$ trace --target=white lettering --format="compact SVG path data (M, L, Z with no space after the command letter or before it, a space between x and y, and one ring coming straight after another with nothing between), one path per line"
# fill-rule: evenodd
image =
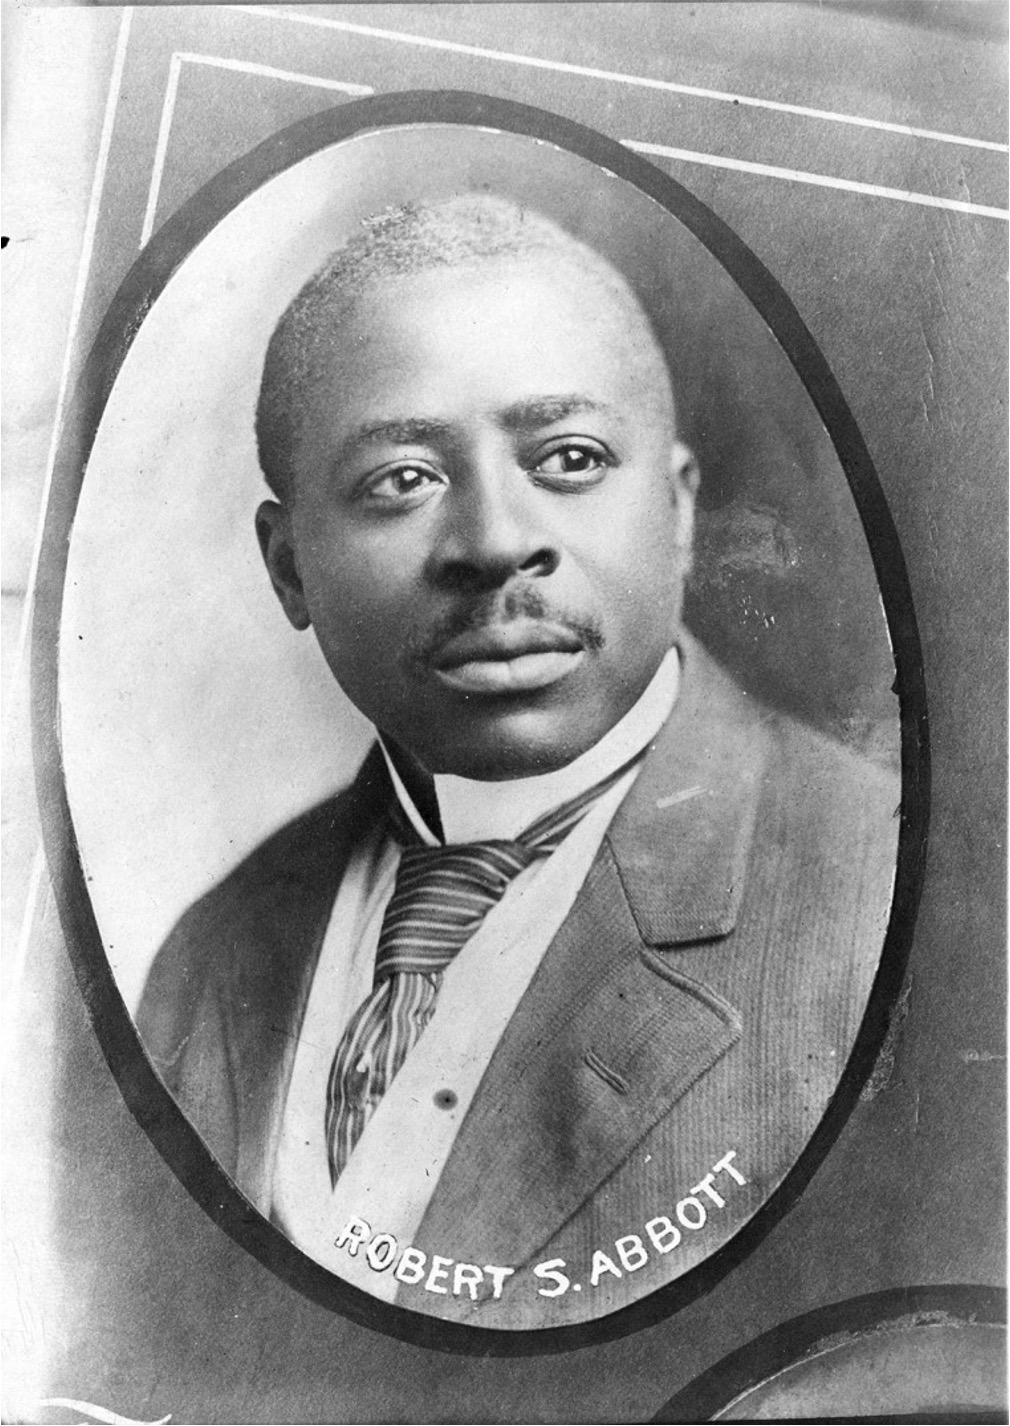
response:
M682 1239L682 1235L680 1231L667 1216L661 1215L651 1220L646 1225L646 1231L655 1249L661 1254L671 1251L678 1246ZM673 1241L668 1242L664 1241L672 1236Z
M717 1207L721 1208L725 1206L725 1200L713 1189L714 1173L710 1172L699 1184L693 1187L690 1191L692 1195L696 1195L702 1191Z
M645 1265L648 1260L648 1255L639 1236L631 1234L616 1240L615 1246L625 1271L633 1272Z
M388 1233L378 1233L368 1244L365 1250L365 1255L370 1266L377 1272L381 1272L390 1267L396 1256L398 1244L396 1238Z
M350 1256L356 1257L359 1244L366 1242L371 1235L371 1228L369 1223L354 1214L347 1222L335 1242L337 1248L346 1247Z
M461 1295L464 1285L468 1288L471 1301L477 1299L477 1288L483 1281L484 1275L480 1268L474 1265L459 1262L455 1267L453 1281L453 1293L457 1296Z
M677 1203L675 1210L679 1222L686 1228L693 1230L697 1230L703 1227L707 1219L707 1213L705 1207L697 1197L689 1196ZM697 1221L692 1221L685 1213L687 1205L693 1205L699 1216Z
M397 1280L408 1284L417 1284L423 1278L426 1261L426 1253L411 1247L405 1247L393 1275Z
M514 1274L515 1268L484 1265L484 1272L492 1278L493 1286L493 1298L500 1299L502 1295L503 1287L506 1278Z
M544 1280L553 1280L556 1286L550 1288L538 1287L538 1294L551 1298L562 1295L570 1287L570 1280L567 1275L558 1270L566 1266L566 1261L559 1258L538 1264L533 1269L534 1275Z
M739 1184L743 1185L748 1182L740 1172L733 1166L731 1161L736 1158L736 1151L730 1151L713 1167L713 1173L725 1171Z
M601 1250L596 1250L593 1255L590 1279L591 1286L596 1287L604 1273L610 1273L619 1279L623 1276L620 1271L609 1257Z
M424 1285L426 1291L446 1295L448 1294L448 1288L438 1285L442 1279L448 1279L448 1269L452 1264L453 1259L434 1254L431 1260L431 1265L428 1277Z

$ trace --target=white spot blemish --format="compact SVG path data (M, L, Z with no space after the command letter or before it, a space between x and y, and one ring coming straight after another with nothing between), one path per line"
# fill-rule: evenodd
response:
M700 786L696 786L656 800L656 809L663 810L684 802L702 794L706 790Z

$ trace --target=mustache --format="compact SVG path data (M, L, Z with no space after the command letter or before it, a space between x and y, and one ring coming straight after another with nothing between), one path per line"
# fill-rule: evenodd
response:
M587 650L595 652L603 648L605 637L599 621L592 615L565 609L546 599L539 589L530 584L520 584L504 592L499 591L475 596L449 611L432 626L409 633L406 642L410 659L427 663L448 640L462 634L498 626L521 619L529 619L560 626L572 632Z

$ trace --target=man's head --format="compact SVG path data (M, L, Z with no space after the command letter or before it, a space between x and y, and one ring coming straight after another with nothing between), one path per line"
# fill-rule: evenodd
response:
M288 616L297 629L312 626L331 669L352 702L427 770L496 780L555 770L587 750L631 707L651 679L676 632L690 547L696 472L690 454L676 438L674 405L664 358L648 320L626 281L606 261L544 218L497 199L474 196L382 215L329 260L289 307L270 342L256 418L261 465L278 500L262 504L256 522L268 570Z

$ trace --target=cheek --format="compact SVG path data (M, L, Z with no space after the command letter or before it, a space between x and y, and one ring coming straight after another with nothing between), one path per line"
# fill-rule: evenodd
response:
M316 562L303 575L306 601L313 630L326 660L337 679L344 685L358 685L364 670L374 676L378 667L375 650L390 650L393 622L382 595L389 587L373 577L368 567L361 569L335 552L324 562Z
M404 563L391 540L354 538L345 521L308 511L305 517L306 528L300 546L303 552L299 565L313 622L331 625L352 620L355 624L381 621L387 605L395 605Z
M678 546L678 523L674 509L668 503L644 502L640 507L622 510L619 516L602 517L595 529L592 551L586 550L584 557L592 570L592 578L622 624L634 625L636 620L662 620L675 601L683 570L683 558ZM601 532L606 532L606 544L601 543Z

